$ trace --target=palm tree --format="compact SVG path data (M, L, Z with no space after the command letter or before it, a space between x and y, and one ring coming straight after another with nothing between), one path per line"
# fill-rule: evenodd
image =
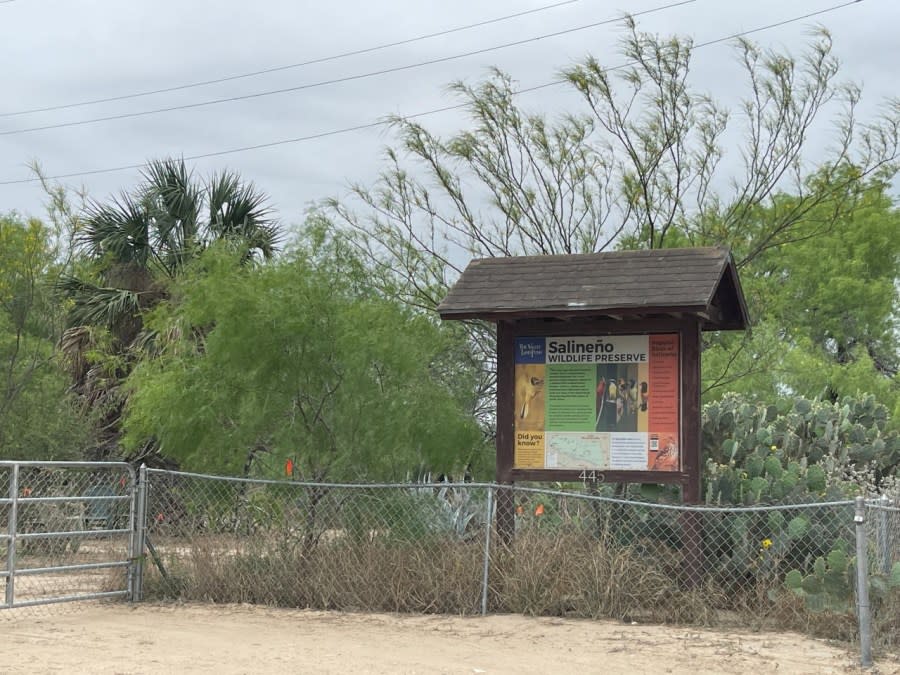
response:
M167 298L167 282L177 277L191 261L215 241L228 240L240 249L242 263L273 257L278 243L278 228L264 194L229 170L198 180L180 159L151 161L142 173L143 180L133 192L124 192L106 202L89 201L77 242L90 261L90 275L64 277L58 285L70 300L69 327L62 336L62 347L73 377L75 391L82 395L85 406L97 412L102 425L97 456L105 458L117 454L121 413L126 399L120 386L131 369L138 347L153 340L143 329L144 313ZM113 359L87 359L87 352L100 349Z

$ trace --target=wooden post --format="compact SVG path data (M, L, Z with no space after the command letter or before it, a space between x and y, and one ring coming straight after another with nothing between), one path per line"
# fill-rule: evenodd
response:
M515 499L511 484L497 488L496 499L496 505L497 531L499 539L504 545L508 545L512 543L515 535Z
M701 503L701 465L702 459L700 413L700 365L701 331L699 322L695 319L685 322L681 332L681 373L682 389L681 393L682 409L681 415L682 433L682 470L687 476L683 485L683 504L694 505ZM701 584L705 565L702 544L703 534L702 514L694 512L684 512L681 519L686 583L690 588Z
M514 379L515 375L514 332L511 324L502 320L497 322L497 384L496 483L509 486L513 484L512 473L514 465ZM500 541L507 544L512 541L515 533L515 508L512 490L500 488L497 494L497 531Z
M684 504L699 504L701 500L701 464L702 460L701 445L700 410L700 361L701 335L699 322L695 319L686 321L681 331L681 369L682 389L681 393L682 457L682 471L688 475L684 485L683 498Z

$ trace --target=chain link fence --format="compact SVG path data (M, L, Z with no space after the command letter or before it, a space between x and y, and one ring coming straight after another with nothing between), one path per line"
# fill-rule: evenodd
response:
M749 508L692 508L514 487L515 539L494 553L500 563L493 587L496 604L508 611L614 618L638 621L735 625L755 629L788 628L850 640L855 632L850 562L854 543L852 502ZM817 591L812 580L825 559L842 566L842 585L830 595Z
M900 501L885 496L869 503L866 510L866 541L869 554L869 582L872 631L876 645L895 652L900 651Z
M468 614L502 612L791 631L859 643L865 664L872 650L896 650L900 645L900 506L890 499L732 508L698 507L640 502L579 492L473 483L355 485L238 479L145 469L136 490L127 466L59 466L0 463L0 529L0 575L8 608L77 598L120 597L243 603L340 610Z
M147 542L151 560L144 578L144 595L221 602L244 602L297 607L398 612L473 613L480 610L489 485L330 485L272 481L223 480L187 474L149 471Z
M581 493L469 483L354 485L227 479L178 472L148 471L147 540L150 559L143 581L147 597L346 610L469 614L489 611L777 630L791 630L846 641L861 641L858 615L859 542L854 501L742 508L691 507L630 501ZM861 530L875 647L896 648L900 610L900 511L888 501L868 504ZM506 509L511 530L496 529L498 512Z

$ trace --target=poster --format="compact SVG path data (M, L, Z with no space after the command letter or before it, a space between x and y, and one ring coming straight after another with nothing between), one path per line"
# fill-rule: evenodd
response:
M675 334L551 337L520 337L515 340L515 444L514 467L520 469L555 469L637 471L680 471L679 424L679 336Z

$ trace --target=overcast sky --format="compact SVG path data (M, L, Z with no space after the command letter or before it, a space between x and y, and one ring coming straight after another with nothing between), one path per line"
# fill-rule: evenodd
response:
M453 104L443 86L457 78L476 83L490 66L499 66L526 87L552 81L560 69L591 54L610 66L622 62L615 49L621 26L605 25L441 63L280 94L137 117L21 133L11 131L169 107L298 86L453 56L660 7L677 0L575 0L563 6L366 54L216 84L107 103L16 116L9 113L154 90L298 63L412 38L552 4L554 0L357 1L301 2L282 0L9 0L0 3L0 116L0 163L0 183L31 178L27 164L37 159L51 177L138 164L150 158L197 155L334 131L375 122L390 114L414 114ZM199 172L233 168L267 192L285 224L299 223L308 204L325 197L345 195L350 182L371 183L382 163L383 148L393 140L384 130L372 128L190 162ZM866 0L841 9L752 36L764 46L798 49L813 25L825 25L833 34L844 77L864 84L862 118L873 116L880 101L898 95L900 1ZM699 0L638 18L643 30L692 36L698 43L835 6L841 0ZM695 52L692 81L722 101L733 102L742 93L738 67L730 47L718 45ZM42 216L44 197L37 183L0 185L0 210ZM85 187L94 198L102 198L138 182L138 169L63 178L65 184ZM578 99L563 85L520 96L522 105L533 110L561 110L578 105ZM421 121L436 132L450 133L466 125L459 110L424 116Z

